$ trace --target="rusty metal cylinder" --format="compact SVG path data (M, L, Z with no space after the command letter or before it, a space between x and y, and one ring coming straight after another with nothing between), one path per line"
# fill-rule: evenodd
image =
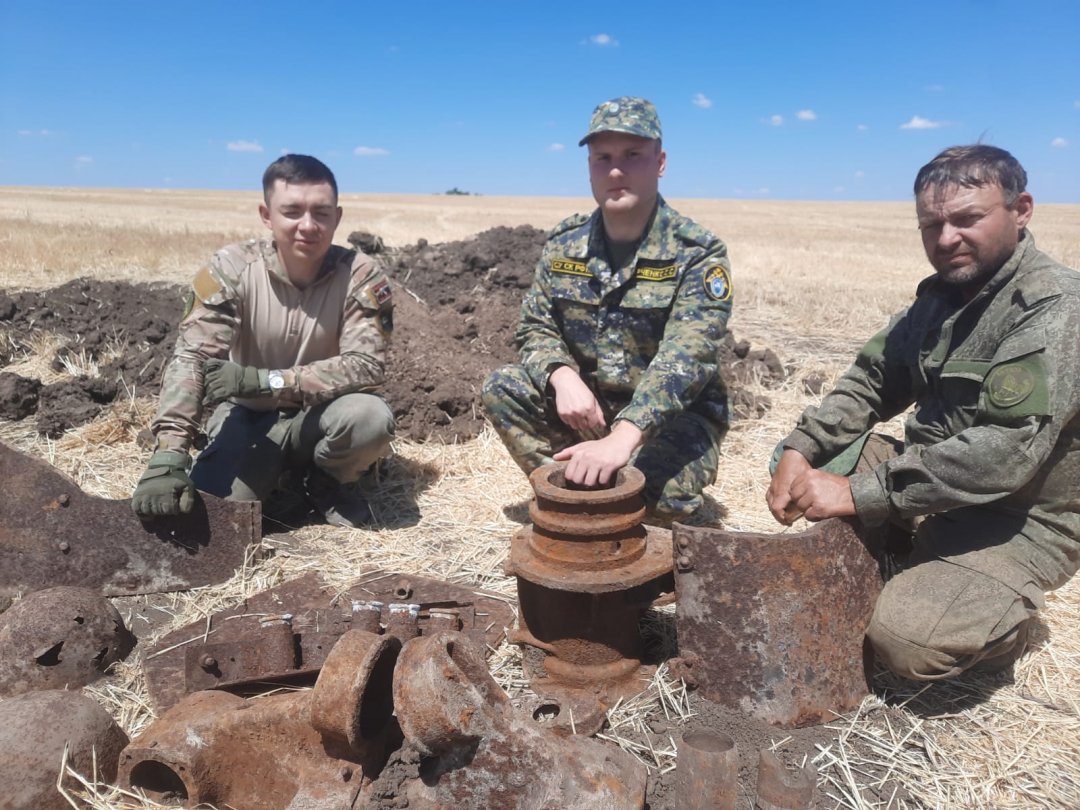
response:
M682 734L677 747L677 768L675 782L675 792L676 806L683 810L734 810L737 803L739 787L738 780L739 757L737 747L731 737L726 734L708 731L695 731Z
M767 750L760 750L757 784L757 798L755 806L758 810L809 810L814 806L817 772L813 766L808 764L794 770L787 769L773 753Z
M388 607L388 615L386 629L386 633L397 638L403 643L419 635L419 628L418 623L420 606L416 604L392 603Z
M461 628L461 624L459 611L451 609L441 609L431 608L428 613L428 623L425 633L446 632L458 632Z
M381 619L383 603L379 601L353 601L351 606L352 612L352 628L375 634L379 633L381 629Z

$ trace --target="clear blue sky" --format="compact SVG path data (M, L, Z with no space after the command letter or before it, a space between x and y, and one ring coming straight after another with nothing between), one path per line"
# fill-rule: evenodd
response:
M917 168L945 146L982 140L1011 150L1026 166L1037 202L1080 202L1080 2L1076 0L923 0L680 2L428 2L424 0L207 2L3 0L0 4L0 185L104 186L256 189L263 168L285 150L314 154L334 168L344 192L438 193L453 187L490 195L586 195L588 191L583 151L576 145L597 102L623 94L648 96L660 109L669 170L660 188L668 196L761 199L908 199Z

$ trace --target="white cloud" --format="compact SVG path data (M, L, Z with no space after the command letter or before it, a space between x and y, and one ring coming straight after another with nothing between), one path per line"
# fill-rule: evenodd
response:
M83 168L92 165L94 161L93 157L88 155L79 155L75 160L75 164L76 168Z
M619 43L616 39L605 33L600 33L589 37L589 41L593 44L603 47L608 46L618 46Z
M854 173L854 177L857 179L861 179L865 177L865 172L862 170L858 170Z
M380 147L358 146L353 151L354 155L367 157L384 156L391 154L388 150Z
M565 148L564 144L560 143L552 143L547 147L547 151L554 152L562 152Z
M56 133L46 129L34 130L26 129L22 129L17 132L18 136L27 137L50 137Z
M1068 146L1068 141L1063 137L1055 137L1051 142L1051 146L1061 148Z
M696 106L703 109L707 109L713 107L713 101L699 91L693 96L692 103Z
M768 123L769 123L773 126L781 126L784 121L783 116L778 114L774 114L768 119Z
M841 185L838 185L833 188L834 193L842 193L846 191L845 187Z
M944 86L940 84L933 84L926 86L925 91L933 93L940 93L944 91Z
M768 187L761 187L757 189L756 193L760 195L767 195L771 192Z
M911 120L901 125L900 129L912 129L917 130L941 128L943 122L934 121L914 115Z
M856 126L856 130L860 132L864 132L869 130L869 126L861 123Z
M817 119L816 113L810 109L796 111L796 119L803 121L813 121Z
M1075 100L1073 106L1078 109L1080 109L1080 100Z
M263 146L256 141L238 140L229 142L226 145L227 150L232 152L247 153L260 153L264 151Z

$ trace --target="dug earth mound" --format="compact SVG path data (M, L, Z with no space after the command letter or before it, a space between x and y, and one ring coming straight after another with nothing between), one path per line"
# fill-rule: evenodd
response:
M348 240L377 256L393 281L395 295L394 334L388 356L387 377L382 392L395 413L399 435L418 440L465 441L478 435L484 423L479 390L490 370L518 358L512 341L522 298L529 287L545 238L544 232L529 226L492 228L471 239L432 245L423 239L408 247L386 250L377 236L354 232ZM54 372L67 372L67 377L51 384L24 374L0 371L0 419L17 420L33 417L39 433L52 437L92 420L119 397L156 395L163 368L171 354L186 285L136 284L83 278L43 292L0 292L0 369L24 360L44 344L42 335L58 336L61 346L48 361ZM770 407L767 398L750 393L751 388L776 386L787 376L778 356L770 348L754 348L728 334L720 350L720 363L730 389L736 418L758 418Z

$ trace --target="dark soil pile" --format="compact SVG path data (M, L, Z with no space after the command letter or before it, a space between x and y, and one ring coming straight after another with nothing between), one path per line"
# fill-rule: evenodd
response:
M412 246L378 254L395 286L395 329L383 392L395 412L399 434L415 439L466 440L478 434L484 424L478 392L489 371L518 357L512 341L521 299L528 288L544 241L544 232L528 226L494 228L468 240L431 245L422 239ZM99 375L46 386L11 373L0 373L0 418L19 419L35 415L38 432L54 437L97 416L108 404L126 392L155 393L175 339L175 327L182 310L183 285L139 284L79 279L45 292L0 293L0 369L31 348L34 331L60 335L66 342L50 363L59 371L68 355L74 365L85 356L99 363ZM770 406L767 400L747 394L744 383L755 380L776 384L786 373L776 353L737 342L729 334L721 351L721 365L729 382L737 418L758 417ZM381 252L381 239L357 232L349 241Z

